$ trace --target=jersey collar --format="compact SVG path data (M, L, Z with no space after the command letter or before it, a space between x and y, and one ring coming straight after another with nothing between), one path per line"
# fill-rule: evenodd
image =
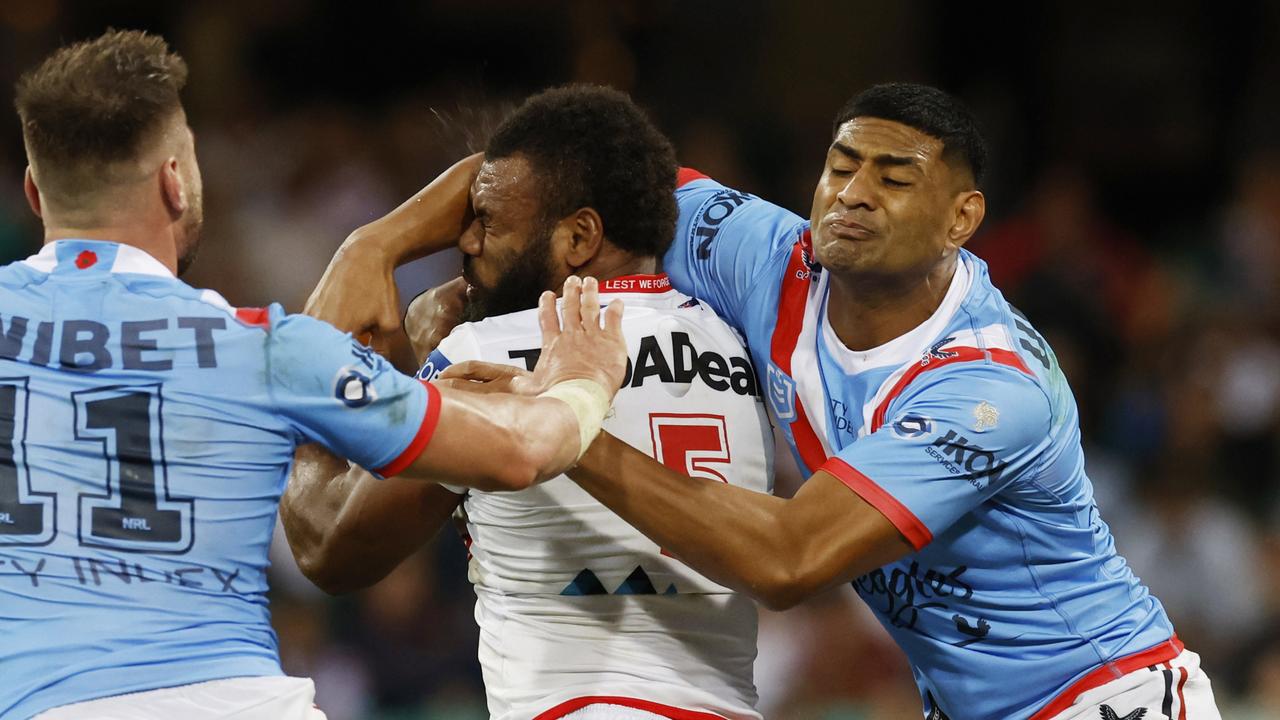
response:
M670 291L672 287L668 276L665 272L656 274L638 274L621 276L601 281L599 290L602 294L633 293L659 294Z
M49 273L60 265L74 264L78 268L86 270L100 263L110 263L109 271L113 273L137 274L169 278L175 278L174 274L162 263L150 254L136 247L125 244L104 241L80 239L61 239L44 245L40 251L22 262L36 270Z

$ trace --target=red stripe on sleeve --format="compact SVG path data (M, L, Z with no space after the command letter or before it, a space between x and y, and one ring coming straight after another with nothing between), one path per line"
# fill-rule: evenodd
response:
M908 541L917 552L933 540L933 536L928 527L903 504L869 478L840 458L832 457L820 469L834 476L865 500L888 519Z
M421 381L427 392L427 407L421 424L416 434L407 447L391 462L375 471L379 475L385 478L392 477L402 472L418 458L426 449L438 423L441 410L441 397L437 388L427 381Z
M694 169L685 167L680 167L677 174L676 187L679 188L690 182L701 179L709 179L708 176Z

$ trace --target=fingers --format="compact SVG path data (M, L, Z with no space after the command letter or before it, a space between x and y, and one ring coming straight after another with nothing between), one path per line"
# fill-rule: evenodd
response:
M461 379L484 382L526 373L523 370L510 366L478 361L466 361L449 366L438 376L443 379Z
M576 276L569 276L565 281L563 288L563 301L561 305L561 314L562 318L561 331L567 334L575 334L582 331L581 307L583 283L582 279Z
M542 344L544 349L549 346L552 341L560 335L560 322L556 312L556 298L553 292L547 291L540 294L538 306L538 317L542 338Z
M600 310L598 282L594 277L585 277L583 281L583 285L580 308L582 328L590 335L598 334Z
M624 305L623 301L618 299L611 301L604 314L604 329L607 335L621 335L621 324L624 311Z

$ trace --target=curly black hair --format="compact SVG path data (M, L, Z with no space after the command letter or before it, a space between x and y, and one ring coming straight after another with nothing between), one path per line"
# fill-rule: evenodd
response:
M974 116L967 107L956 98L941 90L930 86L910 83L888 83L871 86L848 101L837 114L832 129L833 138L843 123L857 117L873 117L904 124L943 142L943 157L949 162L959 161L971 171L976 185L980 184L984 174L987 157L987 147Z
M577 84L548 89L530 97L496 129L486 148L486 161L520 154L528 160L538 180L544 220L555 221L583 207L593 207L601 216L608 241L640 257L662 255L673 240L677 210L674 195L677 168L674 151L669 141L627 95L606 87Z

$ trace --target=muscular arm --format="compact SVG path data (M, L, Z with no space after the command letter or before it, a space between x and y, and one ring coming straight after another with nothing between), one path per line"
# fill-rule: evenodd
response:
M380 480L314 444L298 448L290 481L281 500L280 513L291 550L303 574L327 593L339 594L367 587L381 580L411 554L437 534L463 498L435 484L404 477Z
M483 155L475 154L458 162L413 196L385 216L353 231L333 257L319 283L307 302L305 312L342 330L359 334L369 331L394 332L400 327L398 296L392 271L400 264L453 246L471 219L469 188L483 159Z
M772 609L786 609L813 595L894 560L911 551L911 546L884 516L829 473L819 471L789 500L676 473L612 436L601 434L569 476L596 498L666 550L712 580L746 593Z

